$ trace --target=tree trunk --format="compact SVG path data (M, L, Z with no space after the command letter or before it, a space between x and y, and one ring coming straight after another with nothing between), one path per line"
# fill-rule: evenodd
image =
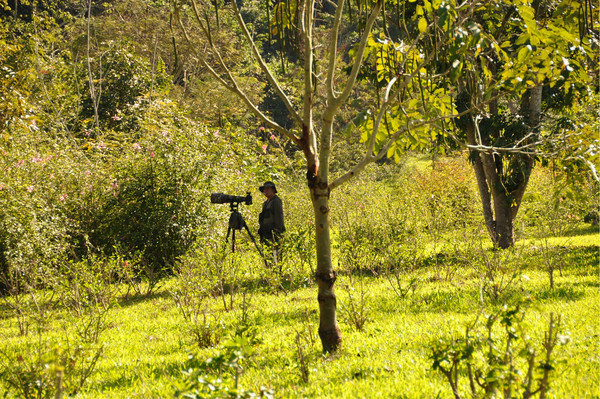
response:
M329 191L327 182L324 182L317 179L311 189L311 197L313 205L315 218L316 242L317 261L316 276L318 287L318 300L320 311L319 335L322 343L324 352L333 352L337 351L341 344L342 340L340 331L337 324L336 309L336 298L334 287L336 276L332 266L330 233L329 226Z
M526 154L514 154L510 158L505 154L477 151L471 150L471 158L477 180L479 193L482 203L485 224L494 246L505 249L514 245L514 223L534 165L534 156ZM539 132L542 94L542 86L530 89L523 97L521 107L521 114L525 116L529 127L529 131L535 133ZM490 145L486 142L482 143L472 120L465 126L468 145ZM504 162L509 161L511 166L505 168ZM492 114L497 113L497 109L490 109ZM507 170L511 171L510 177L505 174ZM508 181L512 182L509 186Z

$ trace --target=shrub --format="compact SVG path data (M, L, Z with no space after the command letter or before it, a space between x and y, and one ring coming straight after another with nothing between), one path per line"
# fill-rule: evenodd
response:
M432 345L432 368L442 373L450 385L456 399L469 396L478 397L496 397L501 394L506 398L519 397L530 398L537 394L542 398L548 391L555 366L555 362L552 355L555 347L568 341L568 337L560 334L560 318L556 319L551 313L547 330L542 341L540 351L528 336L523 323L525 313L518 307L510 308L506 307L485 317L485 322L480 324L479 318L470 326L466 330L464 337L447 340L440 339ZM463 394L461 380L466 377L470 390L470 394ZM484 332L479 331L483 323ZM501 326L498 334L498 322Z
M472 224L474 214L473 209L479 209L480 207L472 171L463 159L455 158L441 160L436 163L435 170L417 171L414 176L414 184L410 187L418 193L416 207L423 221L430 229L445 230Z

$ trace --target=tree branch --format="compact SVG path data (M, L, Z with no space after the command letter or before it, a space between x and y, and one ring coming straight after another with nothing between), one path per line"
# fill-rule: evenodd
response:
M181 28L185 38L202 64L221 85L235 94L247 105L249 109L269 127L277 131L295 143L299 145L299 139L291 132L281 126L262 112L239 87L236 80L224 63L218 51L215 51L220 60L221 64L225 70L231 83L230 85L223 77L222 78L206 60L204 56L200 54L192 42L179 15L179 9L175 6L175 16Z
M242 17L236 2L232 2L235 14L235 15L247 41L251 48L253 53L256 58L261 69L274 89L285 105L289 113L300 126L302 124L302 120L300 116L294 108L290 100L281 87L281 86L271 72L261 56L253 39L252 38Z
M337 55L337 46L339 31L345 0L339 0L339 4L337 5L336 12L334 19L334 24L332 28L329 49L329 62L327 74L327 79L326 83L327 89L328 103L332 103L335 97L334 90L334 83L335 71Z
M333 104L328 105L331 107L338 108L347 100L351 93L354 86L363 61L363 56L371 31L373 25L382 7L382 0L378 0L376 5L368 19L365 28L358 50L356 54L353 66L345 88L341 95L338 97L334 97Z

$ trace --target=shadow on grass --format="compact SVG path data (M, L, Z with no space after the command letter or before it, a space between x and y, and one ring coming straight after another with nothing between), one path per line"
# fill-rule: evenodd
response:
M598 275L600 271L600 247L596 246L588 246L584 247L574 247L566 249L562 249L562 259L566 270L572 271L577 275Z
M174 362L160 363L142 362L123 369L121 375L115 376L107 380L88 385L87 388L99 393L106 391L110 392L116 389L123 388L130 386L135 386L138 382L140 369L144 371L146 375L150 375L157 378L165 376L181 379L182 375L182 371L184 368L184 364L175 360ZM104 374L106 371L97 370Z
M548 287L535 291L530 291L530 295L538 301L550 302L559 301L573 301L581 299L585 296L585 290L579 287L570 285L568 286L561 286L551 289Z
M163 299L170 298L171 296L170 292L163 288L146 295L140 294L133 294L126 297L124 296L118 299L119 306L124 307L134 306L143 302L156 300L157 299Z
M565 233L564 237L573 237L593 234L597 234L599 232L599 228L598 226L588 225L581 225Z

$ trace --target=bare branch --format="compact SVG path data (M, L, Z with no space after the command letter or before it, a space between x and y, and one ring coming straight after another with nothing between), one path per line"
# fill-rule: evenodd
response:
M331 35L329 49L329 62L327 74L327 88L328 102L331 103L335 97L334 90L334 82L337 53L337 46L339 31L345 0L339 0L339 4L337 6L336 13L334 19L334 24L331 31Z
M213 47L213 49L219 58L222 66L225 70L231 83L229 83L218 73L214 69L207 61L203 55L198 52L197 48L193 44L181 19L179 13L179 9L175 7L175 16L181 28L185 38L202 64L217 80L221 85L235 94L244 102L253 113L263 121L266 126L275 130L297 144L299 143L299 139L291 132L283 127L263 113L241 89L238 85L236 80L224 63L218 51Z
M256 58L261 69L271 84L273 88L284 103L289 113L296 121L300 125L302 124L302 120L299 114L297 113L290 100L281 87L281 86L269 69L259 52L254 41L251 36L243 19L235 1L232 2L235 14L235 15L247 41L251 48L253 53Z
M373 25L382 8L382 0L378 0L367 21L363 35L357 51L352 69L344 90L340 96L335 98L333 104L328 105L336 109L340 107L349 97L354 87L358 74L363 62L363 57L365 50L371 31Z

